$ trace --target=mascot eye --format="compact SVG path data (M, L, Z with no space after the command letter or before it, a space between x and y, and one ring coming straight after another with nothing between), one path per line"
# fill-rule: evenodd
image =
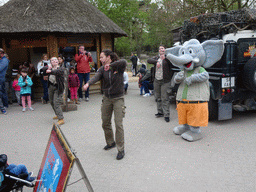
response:
M181 53L182 53L183 56L185 53L184 49Z
M189 53L192 54L193 53L193 49L189 49Z

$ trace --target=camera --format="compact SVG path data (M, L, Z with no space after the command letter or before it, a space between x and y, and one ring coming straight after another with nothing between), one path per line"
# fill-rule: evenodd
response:
M84 54L81 52L79 52L79 55L85 55L88 56L88 52L87 52Z

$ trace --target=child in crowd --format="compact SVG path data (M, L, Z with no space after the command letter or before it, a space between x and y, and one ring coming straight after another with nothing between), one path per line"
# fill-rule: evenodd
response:
M21 88L20 94L21 96L23 109L22 110L24 113L26 110L26 105L25 101L27 98L28 108L28 109L32 111L34 110L31 106L31 87L33 84L32 80L31 79L27 74L28 72L27 68L22 68L21 73L21 75L18 81L18 84Z
M18 73L14 80L12 86L15 91L15 94L17 99L17 103L21 106L20 96L20 92L21 88L18 84L18 81L20 77L20 73L19 75Z
M138 76L139 76L138 84L139 84L140 91L140 95L143 95L143 92L144 88L142 84L141 82L140 84L140 81L142 78L143 77L141 73L140 72Z
M127 72L125 72L123 73L124 83L124 91L126 95L127 93L128 86L129 78Z
M76 104L80 104L78 102L77 94L77 91L80 85L80 82L77 74L75 74L75 70L74 67L70 67L70 73L68 77L68 84L71 95L71 99L73 103L75 101Z

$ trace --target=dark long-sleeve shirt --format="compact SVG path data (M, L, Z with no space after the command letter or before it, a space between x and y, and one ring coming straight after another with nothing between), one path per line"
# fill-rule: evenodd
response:
M44 74L49 76L50 75L55 75L56 77L56 79L58 91L59 94L62 94L64 90L64 69L61 67L58 68L53 70L52 68L51 73L46 73L46 71L48 68L49 67L45 67L42 69ZM50 83L48 80L48 87Z
M126 61L122 59L123 60L119 60L110 64L110 69L107 71L104 70L104 66L100 67L97 72L95 76L88 81L89 85L91 85L95 83L100 80L103 80L103 85L102 87L104 95L109 98L114 98L123 96L124 92L123 75L124 72L126 68Z

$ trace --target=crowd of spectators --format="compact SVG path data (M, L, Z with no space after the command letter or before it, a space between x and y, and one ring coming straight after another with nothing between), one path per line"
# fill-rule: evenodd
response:
M58 120L57 124L61 125L65 123L61 105L63 105L65 89L69 99L75 104L79 104L78 100L82 101L83 96L82 91L85 91L85 101L89 101L89 86L100 80L103 82L102 88L103 92L102 115L102 124L107 145L103 149L108 150L116 146L118 150L117 159L119 160L124 157L124 145L123 120L125 113L124 94L127 94L128 85L129 79L126 71L126 60L119 60L118 56L113 52L109 50L102 51L100 55L100 60L103 66L99 69L94 77L90 81L90 67L89 62L93 62L91 53L87 53L82 45L79 48L79 53L75 55L74 60L76 62L65 63L65 59L61 54L57 57L53 57L49 60L47 54L43 54L37 65L37 70L31 62L25 62L20 65L16 76L13 80L11 68L9 64L10 61L3 49L0 49L0 109L3 114L7 114L8 102L8 98L7 93L12 94L12 89L18 104L22 107L23 112L29 110L34 111L33 105L35 101L35 88L36 75L39 78L43 89L41 100L43 104L50 103L55 114L54 119ZM173 73L171 69L173 65L164 57L165 47L159 46L159 55L148 60L147 63L155 65L148 69L143 65L137 72L137 66L134 61L138 57L134 54L132 56L134 75L139 77L140 94L144 97L149 97L154 94L157 105L157 110L156 117L164 117L165 121L169 123L169 100L167 92ZM114 139L111 123L112 112L115 116L116 132L116 139ZM13 102L13 96L10 96L9 104Z
M31 62L23 62L19 67L17 77L12 77L12 70L9 64L9 60L8 56L3 49L0 49L0 109L3 114L7 114L8 104L12 104L12 102L16 102L23 107L22 111L26 112L26 106L28 106L28 110L34 111L31 105L35 104L35 86L36 76L39 78L43 89L43 93L40 101L46 105L49 101L49 75L44 68L53 68L47 54L43 54L40 61L38 63L36 69ZM169 107L169 97L166 90L171 86L170 82L173 75L172 69L173 65L165 58L165 47L161 45L159 48L159 55L156 56L147 60L148 64L153 64L153 67L148 68L144 65L137 71L137 65L138 59L137 55L133 53L130 59L132 62L133 76L138 76L139 78L140 95L147 98L154 94L157 106L157 110L156 117L164 117L165 121L169 122L170 118ZM86 51L84 45L79 45L79 53L75 55L72 62L65 62L65 58L60 54L57 58L59 67L68 70L64 70L64 78L67 82L67 101L77 104L83 99L83 94L85 97L85 101L89 101L89 89L85 89L85 94L82 93L82 85L87 83L90 79L90 67L89 63L93 61L91 53ZM123 77L124 89L124 93L127 94L128 84L128 74L124 72ZM26 76L26 80L32 83L25 83L23 86L22 79L25 79L23 75L20 74L26 72ZM23 93L24 89L24 85L29 91L24 95Z
M43 54L41 58L36 67L30 62L24 62L18 66L18 70L13 70L11 69L9 57L1 47L0 52L0 109L3 114L7 114L7 110L10 104L16 102L22 107L22 111L25 113L26 109L33 111L35 109L31 107L35 102L35 91L37 83L37 79L41 79L40 80L43 90L41 101L43 104L47 104L49 101L49 87L50 83L49 79L50 75L47 73L47 69L52 69L52 64L48 58L47 54ZM71 98L77 105L78 103L77 96L74 92L74 90L80 88L78 92L81 100L82 90L80 84L80 82L84 80L84 75L86 76L85 84L89 80L90 74L90 67L89 62L93 62L90 51L88 53L84 50L84 46L79 46L83 48L83 52L75 56L72 62L65 62L65 58L61 54L57 57L58 63L58 68L64 69L64 79L68 81L71 67L75 73L76 71L78 81L76 87L71 87L74 85L69 83L67 88L68 90L68 102ZM89 101L89 91L85 91L86 101ZM87 60L82 62L81 63L80 59ZM86 74L82 73L86 71ZM72 90L72 96L70 91ZM83 78L80 79L79 76ZM75 59L77 59L77 63Z

